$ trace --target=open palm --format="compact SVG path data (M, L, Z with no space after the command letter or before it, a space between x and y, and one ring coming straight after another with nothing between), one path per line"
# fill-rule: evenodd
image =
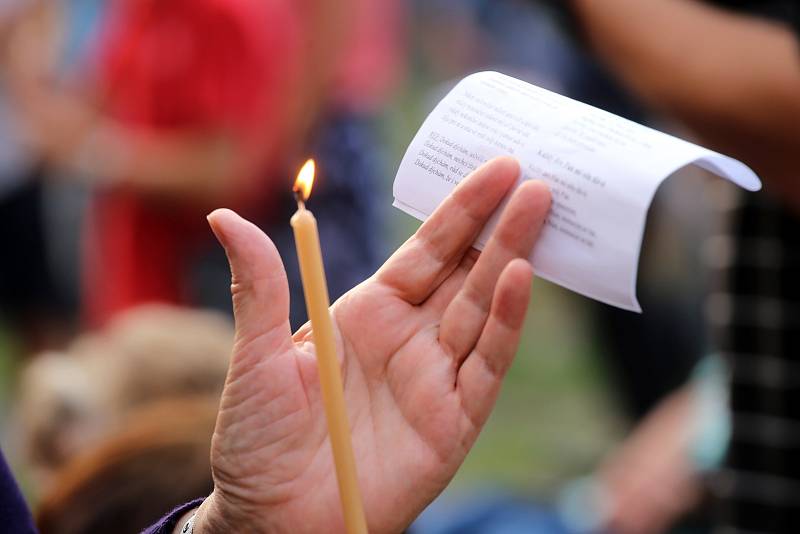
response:
M503 377L515 353L529 297L532 271L527 259L549 208L549 193L542 182L526 182L513 193L483 254L470 247L519 177L519 166L513 159L499 158L484 165L467 178L375 275L343 296L331 308L338 346L361 490L370 532L400 532L453 478L491 411ZM233 279L232 287L237 335L212 446L215 489L198 516L197 533L227 530L235 523L249 532L341 532L344 528L314 355L313 333L308 323L292 336L289 325L289 294L284 269L275 247L261 231L232 212L220 209L209 217L212 228L228 253Z

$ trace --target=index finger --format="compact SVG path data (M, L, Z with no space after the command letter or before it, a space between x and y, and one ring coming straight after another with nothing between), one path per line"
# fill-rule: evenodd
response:
M408 241L397 250L377 272L377 280L396 290L401 298L412 304L419 304L426 300L457 266L463 256L476 239L494 211L519 177L520 170L518 161L509 157L500 157L491 160L477 169L461 182Z

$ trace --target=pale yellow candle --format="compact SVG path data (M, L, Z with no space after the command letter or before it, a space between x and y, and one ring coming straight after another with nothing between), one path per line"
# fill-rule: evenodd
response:
M304 204L310 193L314 175L314 160L308 160L299 173L294 191L298 201L298 211L290 218L294 233L308 315L311 321L322 395L332 449L346 529L349 534L367 534L367 527L357 477L356 467L352 445L332 322L329 310L329 297L322 258L316 219Z

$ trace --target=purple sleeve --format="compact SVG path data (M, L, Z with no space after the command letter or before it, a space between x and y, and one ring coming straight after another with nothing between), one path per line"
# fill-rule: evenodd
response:
M31 514L1 451L0 452L0 518L2 518L2 525L3 531L16 534L34 534L37 532Z
M155 524L144 530L141 534L171 534L180 518L188 511L199 506L203 502L204 498L200 498L177 507Z
M31 514L1 451L0 452L0 518L2 518L2 526L3 532L18 534L37 534ZM205 498L199 498L176 508L152 526L144 530L141 534L171 534L178 520L188 511L199 506Z

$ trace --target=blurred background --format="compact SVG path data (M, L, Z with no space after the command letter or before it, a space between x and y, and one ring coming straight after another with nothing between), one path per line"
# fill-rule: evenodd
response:
M45 532L101 532L113 517L123 512L145 526L176 504L210 492L208 446L232 337L228 266L203 218L213 207L231 206L258 223L278 245L290 276L293 327L306 320L288 220L293 208L291 185L298 167L307 156L316 157L320 175L310 205L318 218L332 296L338 296L369 275L419 224L391 207L391 183L405 148L433 105L462 77L478 70L497 70L688 139L693 135L663 114L654 114L601 64L557 2L525 0L354 0L343 3L318 0L2 0L0 14L0 294L0 440ZM689 168L661 187L650 213L641 262L638 291L644 315L614 310L537 279L523 342L491 420L447 493L422 516L414 532L703 532L710 531L713 471L723 456L730 429L726 405L726 370L707 334L725 308L713 289L731 249L722 236L740 194L729 184ZM622 502L645 517L609 526L610 510Z

